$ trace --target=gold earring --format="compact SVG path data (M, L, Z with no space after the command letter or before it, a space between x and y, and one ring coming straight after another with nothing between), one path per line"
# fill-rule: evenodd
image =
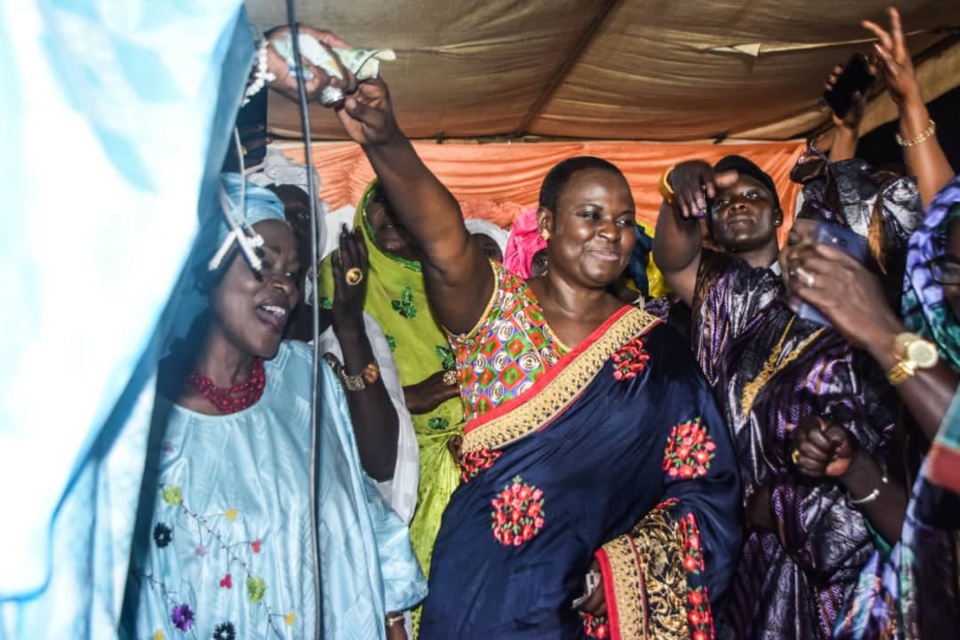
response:
M545 241L548 241L550 237L550 232L547 230L542 230L540 233L541 238Z

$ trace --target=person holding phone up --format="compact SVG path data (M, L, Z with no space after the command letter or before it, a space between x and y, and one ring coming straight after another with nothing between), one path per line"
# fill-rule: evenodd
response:
M815 245L820 224L827 222L864 236L873 228L887 239L873 243L880 247L900 246L919 221L920 200L913 180L894 177L872 183L871 175L840 163L846 170L819 176L805 184L805 201L779 258L782 278L765 268L754 268L733 256L704 249L697 213L705 209L709 198L744 216L757 205L741 187L744 178L734 171L718 172L704 162L681 163L662 180L664 199L654 243L654 256L669 285L694 309L695 353L724 410L740 463L748 528L731 605L717 636L724 638L830 638L839 612L852 595L860 570L874 552L875 541L862 511L876 507L872 487L894 482L887 470L887 447L894 425L892 408L887 405L882 373L833 329L797 316L803 300L796 295L797 283L822 287L830 285L787 258L799 249ZM828 436L841 428L860 463L812 478L801 472L793 432L813 422ZM887 491L883 498L884 514L872 525L889 540L897 539L905 505L905 491ZM870 193L870 203L845 197L850 193ZM882 224L871 227L872 215L863 215L878 210Z

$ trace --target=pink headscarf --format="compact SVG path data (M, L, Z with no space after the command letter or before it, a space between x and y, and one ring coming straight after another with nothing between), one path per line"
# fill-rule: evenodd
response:
M504 252L504 265L507 270L525 279L530 278L534 255L542 249L546 248L547 243L539 234L537 226L537 216L538 206L524 212L515 220L509 235Z

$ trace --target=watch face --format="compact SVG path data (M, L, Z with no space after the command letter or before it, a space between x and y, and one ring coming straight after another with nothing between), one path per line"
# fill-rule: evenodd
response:
M939 357L936 345L929 341L920 339L912 341L907 345L906 352L907 358L916 364L917 367L924 369L930 368L937 364Z

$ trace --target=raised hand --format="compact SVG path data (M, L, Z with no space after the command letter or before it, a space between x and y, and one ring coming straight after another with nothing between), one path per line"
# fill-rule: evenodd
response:
M308 102L317 100L323 89L328 85L339 87L345 92L354 91L357 82L352 74L341 64L332 47L351 48L348 44L331 32L314 28L307 25L297 25L298 34L311 36L317 40L337 62L342 78L331 77L326 71L301 56L300 65L313 76L304 82ZM286 97L295 101L299 100L296 75L292 71L286 61L273 46L267 46L267 69L277 78L268 85ZM290 26L279 26L269 31L265 36L269 42L274 42L290 36Z
M805 416L795 428L793 436L794 446L791 461L800 472L811 478L836 477L843 476L849 469L857 448L856 442L847 430L832 422L816 416Z
M677 164L670 173L669 182L674 193L675 205L676 210L685 218L703 218L708 214L707 207L707 199L715 197L718 188L723 188L735 184L738 178L738 173L734 171L723 172L718 174L714 172L713 167L704 161L693 160Z
M383 145L402 136L395 119L387 85L379 78L360 82L355 93L348 95L342 107L337 109L337 114L345 131L350 138L361 145L373 147Z
M888 12L890 26L889 31L871 21L862 21L862 26L874 34L879 40L873 47L876 58L876 68L885 81L895 102L901 105L906 101L912 99L920 99L918 85L910 53L906 45L899 13L895 7L889 7Z
M866 98L859 92L854 92L851 107L843 118L838 117L835 113L831 112L834 125L839 129L844 129L856 135L859 131L860 125L866 109ZM835 65L831 71L824 86L826 91L831 91L840 77L844 67L841 65ZM875 67L871 65L870 71L875 75L876 71Z
M344 224L340 237L339 248L332 258L331 264L334 281L334 292L332 312L332 325L335 333L339 334L345 330L363 330L364 324L362 314L366 290L368 266L368 256L361 230L357 229L352 232Z

